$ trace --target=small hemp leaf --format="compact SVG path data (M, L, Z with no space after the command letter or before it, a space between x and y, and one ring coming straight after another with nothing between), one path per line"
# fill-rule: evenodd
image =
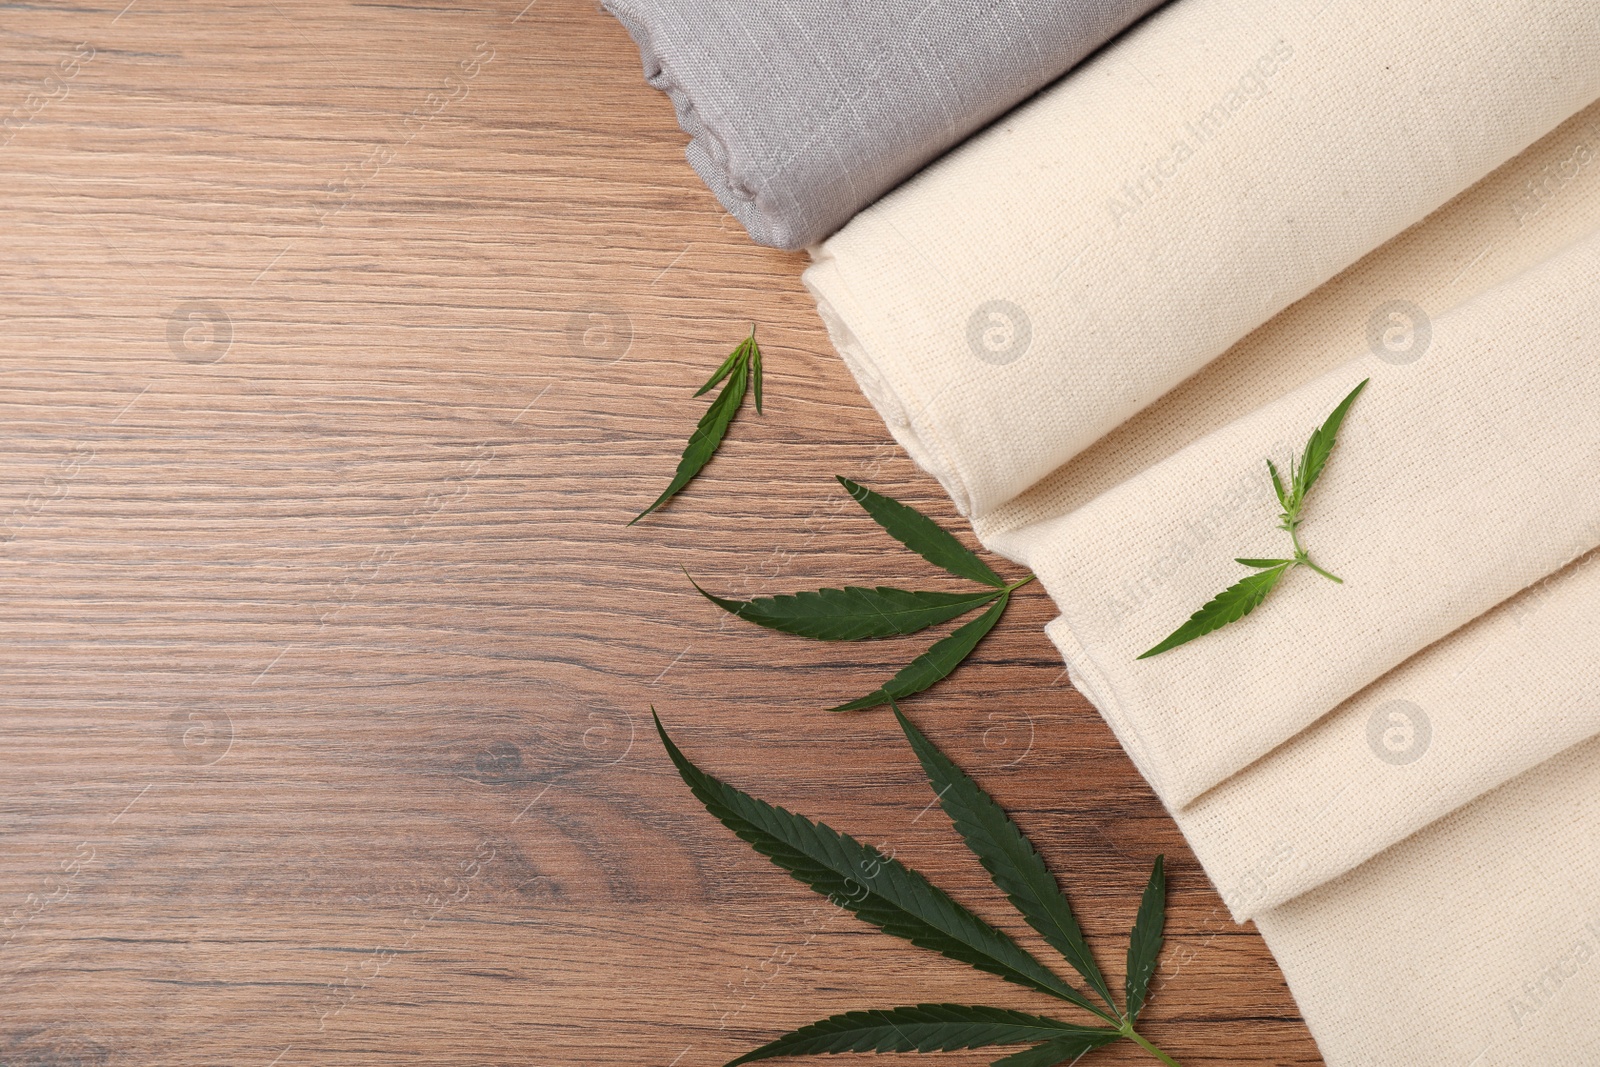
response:
M1032 574L1009 584L960 541L918 510L840 476L838 482L887 533L913 552L955 576L979 583L983 588L968 592L914 591L891 587L868 588L852 586L741 600L720 598L689 580L704 597L731 614L767 628L819 640L850 641L910 635L984 607L989 609L939 640L872 693L837 706L832 711L854 711L883 705L924 691L952 673L999 622L1014 591L1034 579Z
M1287 484L1271 459L1266 460L1274 490L1281 509L1278 528L1290 533L1292 548L1291 558L1239 558L1234 561L1257 571L1214 596L1162 641L1136 658L1145 659L1161 654L1245 617L1262 603L1288 571L1303 566L1340 585L1343 580L1314 563L1297 535L1308 494L1324 469L1336 443L1338 432L1353 402L1371 380L1363 378L1311 435L1297 464L1292 456Z
M1180 1066L1135 1029L1162 944L1166 891L1163 857L1157 857L1129 941L1124 1009L1119 1010L1061 888L1030 841L997 804L894 706L895 714L937 797L960 836L1019 914L1079 974L1089 993L1058 975L1004 932L968 910L916 871L852 837L744 793L701 770L675 746L656 715L655 724L667 754L695 797L724 825L798 881L869 924L913 944L1075 1006L1105 1025L1087 1025L996 1007L930 1003L839 1013L792 1031L729 1062L728 1067L773 1058L847 1052L926 1052L1022 1045L1028 1048L994 1061L994 1067L1053 1067L1125 1038L1170 1067Z
M757 413L762 415L763 387L762 359L753 325L750 334L735 348L694 396L702 396L720 383L727 381L689 438L671 483L652 504L629 522L630 526L662 507L691 482L712 459L724 438L746 395L752 385Z

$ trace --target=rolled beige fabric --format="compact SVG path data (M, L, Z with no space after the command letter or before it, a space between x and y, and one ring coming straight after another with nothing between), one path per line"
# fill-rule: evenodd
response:
M1252 919L1332 880L1510 780L1600 732L1600 610L1600 552L1593 552L1418 654L1273 752L1172 814L1237 920Z
M1600 215L1600 104L1556 123L1595 96L1597 22L1583 5L1294 6L1280 10L1186 0L1144 25L1057 89L953 156L829 241L808 276L836 342L898 439L948 487L987 547L1040 569L1064 614L1049 630L1098 676L1077 675L1162 796L1236 917L1258 922L1331 1066L1600 1063L1600 986L1600 854L1597 594L1594 514L1594 350L1595 267ZM1227 560L1273 546L1227 543L1224 532L1271 538L1274 515L1261 456L1285 457L1368 367L1376 371L1309 506L1303 532L1314 557L1347 579L1340 588L1301 570L1252 617L1173 652L1189 662L1158 680L1132 672L1130 660L1242 571ZM1294 51L1256 95L1120 219L1115 247L1062 239L1096 231L1094 182L1138 155L1123 143L1152 134L1161 97L1181 112L1207 73L1177 64L1178 43L1155 40L1171 25L1189 26L1207 63L1280 38ZM1200 522L1216 532L1112 625L1093 625L1126 576L1129 551L1160 559L1162 522ZM1275 703L1261 666L1241 654L1252 641L1290 668L1301 649L1271 645L1273 633L1307 633L1309 664ZM1508 446L1468 442L1456 476L1427 448L1474 424ZM1362 65L1389 44L1411 53L1370 95L1358 92ZM1393 555L1407 544L1398 516L1423 538L1411 572ZM1425 214L1424 197L1444 206L1339 273L1340 266ZM1389 470L1414 478L1412 499L1382 479ZM1327 123L1311 123L1297 106L1322 98ZM1492 161L1551 131L1468 189ZM1126 109L1119 121L1090 113L1090 99ZM1315 53L1315 76L1279 79ZM1311 32L1331 13L1348 38ZM1047 155L1073 136L1093 149ZM1482 506L1461 507L1462 493L1487 493ZM1394 460L1361 458L1361 440ZM1476 371L1428 378L1442 364ZM1462 58L1448 73L1428 55ZM1401 127L1426 133L1414 151ZM1264 105L1276 123L1251 123Z
M1185 0L1159 11L1065 80L860 215L821 247L805 276L836 345L901 444L943 484L964 514L979 519L1022 492L1226 350L1253 328L1438 207L1600 95L1600 22L1588 0L1384 4L1373 0Z
M1311 727L1173 814L1236 918L1254 918L1282 967L1328 1064L1517 1065L1588 1062L1597 1029L1588 959L1600 953L1600 927L1585 926L1600 908L1590 861L1598 823L1584 804L1600 785L1596 664L1600 658L1593 606L1600 601L1600 557L1592 552L1404 662ZM1364 344L1403 366L1424 362L1443 312L1548 261L1600 229L1600 104L1575 117L1445 208L1256 331L1200 374L977 526L988 545L1015 555L1060 516L1341 362ZM1477 532L1515 554L1519 546L1491 524L1477 523ZM1543 873L1571 860L1574 877L1553 881Z
M974 528L989 547L1008 554L1009 533L1071 511L1208 434L1369 350L1399 364L1422 358L1431 343L1431 320L1539 263L1600 228L1600 103L1585 109L1447 205L1256 329L1223 355L1007 504L974 520Z
M1437 822L1341 877L1255 918L1330 1067L1580 1067L1600 1062L1600 739L1573 748Z
M1600 543L1600 318L1600 237L1595 237L1433 322L1429 351L1415 362L1395 365L1369 353L1196 442L1077 510L1008 538L1020 561L1037 573L1063 613L1051 630L1077 688L1095 702L1162 798L1179 807L1286 741L1382 674ZM1301 533L1314 561L1345 581L1340 586L1304 568L1293 570L1248 618L1151 659L1138 659L1214 595L1251 572L1234 558L1288 556L1289 535L1278 529L1266 458L1285 470L1307 436L1358 382L1371 380L1345 420L1338 447L1310 496Z

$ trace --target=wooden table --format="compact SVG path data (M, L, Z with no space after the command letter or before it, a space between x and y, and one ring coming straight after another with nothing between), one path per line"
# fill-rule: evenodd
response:
M653 704L691 756L738 785L892 849L988 916L1017 927L942 815L889 716L820 710L879 682L920 640L832 647L764 632L720 614L684 578L742 595L853 581L943 586L930 567L888 542L831 481L845 473L953 521L939 488L901 455L836 358L798 280L804 258L755 247L691 174L669 103L643 84L634 47L614 20L579 0L452 3L90 1L7 7L0 30L0 143L4 454L0 464L3 756L0 783L0 1064L520 1064L713 1065L831 1010L944 1000L1047 1009L1049 1002L840 917L713 822L681 785L649 726ZM1179 836L1090 706L1070 688L1044 634L1048 598L1030 586L973 662L909 708L928 732L1017 815L1069 887L1107 970L1120 976L1125 934L1153 854L1170 856L1173 916L1147 1031L1187 1065L1319 1063L1278 971L1253 929L1234 927ZM708 473L668 510L630 529L623 523L662 488L703 405L690 392L753 322L768 358L766 416L746 412ZM1090 1063L1152 1062L1130 1046L1095 1054ZM995 1057L974 1051L929 1061L979 1065Z

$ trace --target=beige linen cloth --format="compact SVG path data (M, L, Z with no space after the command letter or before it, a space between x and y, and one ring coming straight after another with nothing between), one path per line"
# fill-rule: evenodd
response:
M837 347L910 455L938 477L965 515L979 519L1032 485L1223 352L1246 333L1447 201L1600 95L1600 23L1593 0L1400 3L1379 0L1185 0L1160 10L1048 92L865 212L819 248L807 275Z
M1255 920L1277 957L1328 1064L1600 1065L1600 551L1600 323L1600 104L1600 12L1592 3L1274 4L1258 0L1184 0L1159 13L1062 84L872 208L821 248L806 276L837 346L897 437L945 485L987 546L1036 570L1062 612L1049 628L1079 689L1099 708L1176 819L1237 920ZM1283 462L1357 380L1371 378L1308 505L1302 540L1342 587L1299 569L1250 618L1152 660L1134 659L1243 571L1233 556L1285 554L1263 458Z

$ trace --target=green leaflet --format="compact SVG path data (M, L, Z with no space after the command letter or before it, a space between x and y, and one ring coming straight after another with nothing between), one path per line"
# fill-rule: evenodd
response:
M875 521L893 537L931 563L954 575L1002 589L1006 583L974 553L963 545L952 535L916 509L870 490L842 476L836 476L837 480Z
M995 884L1030 925L1073 966L1114 1015L1116 1008L1109 988L1087 944L1068 901L1036 850L998 804L939 750L895 705L892 710L922 765L939 802ZM1073 1001L1091 1012L1104 1014L1080 993Z
M702 771L673 744L652 707L658 734L681 777L710 813L796 879L887 932L980 969L1086 1008L1112 1027L1089 1027L1003 1009L943 1004L848 1012L799 1028L730 1062L729 1067L767 1058L853 1051L934 1051L1028 1042L1034 1047L996 1061L997 1067L1052 1067L1125 1037L1170 1067L1179 1065L1136 1030L1133 1011L1102 1010L1061 980L1006 935L962 907L916 872L850 837L748 795ZM995 881L1030 922L1053 943L1068 943L1076 954L1083 940L1064 898L1032 846L994 801L894 708L941 802ZM1130 997L1137 986L1141 1000L1159 947L1165 893L1160 859L1141 906L1130 950Z
M1323 471L1336 444L1338 433L1348 412L1370 380L1366 378L1356 385L1312 434L1298 463L1291 458L1288 486L1270 457L1266 460L1276 498L1281 506L1279 528L1290 534L1294 553L1290 559L1238 558L1236 562L1260 571L1223 591L1196 611L1186 622L1156 646L1136 658L1143 659L1160 654L1244 617L1261 603L1287 571L1303 566L1334 582L1342 584L1343 580L1314 563L1297 535L1308 493Z
M1291 564L1282 564L1246 577L1218 594L1199 609L1181 626L1156 646L1136 658L1143 659L1154 656L1200 637L1246 616L1261 603L1290 568Z
M1147 998L1148 989L1162 945L1165 919L1165 889L1164 856L1158 856L1143 894L1128 946L1125 989L1127 1018L1136 1020Z
M1322 472L1336 443L1338 432L1351 406L1371 379L1364 379L1347 395L1322 424L1310 435L1295 480L1292 501L1302 505L1308 493Z
M1275 494L1282 508L1287 511L1289 507L1289 502L1278 469L1269 457L1266 461L1274 488Z
M734 349L713 374L693 395L698 397L703 395L732 373L733 369L742 362L748 360L755 346L753 329L751 335L744 340Z
M663 506L694 479L714 456L741 405L752 377L754 381L757 412L761 414L762 378L761 358L752 327L752 333L737 346L694 395L701 396L726 378L727 383L702 417L688 440L671 483L652 504L629 522L630 526Z
M1112 1042L1122 1035L1117 1031L1106 1031L1092 1036L1088 1034L1064 1037L994 1060L990 1067L1053 1067L1073 1063L1087 1053Z
M717 597L694 583L703 596L733 615L765 627L820 640L855 640L907 635L959 616L1004 594L993 590L974 593L911 591L887 587L867 588L851 586L739 601Z
M873 693L830 709L835 712L846 712L879 706L925 690L944 678L960 664L999 621L1009 602L1009 591L1001 593L995 602L984 614L960 627L934 644Z
M763 372L762 355L754 337L754 326L748 339L750 350L750 362L754 401L758 415L763 414Z
M853 1011L835 1015L796 1030L729 1062L726 1067L777 1057L853 1052L918 1052L947 1051L1065 1039L1108 1041L1120 1036L1116 1030L1082 1027L1031 1014L991 1007L944 1004L922 1004L885 1010Z
M799 881L887 933L1021 985L1056 997L1070 988L1004 933L972 914L916 872L851 837L745 794L699 769L676 749L656 716L656 727L669 755L689 788L708 810L733 832Z

